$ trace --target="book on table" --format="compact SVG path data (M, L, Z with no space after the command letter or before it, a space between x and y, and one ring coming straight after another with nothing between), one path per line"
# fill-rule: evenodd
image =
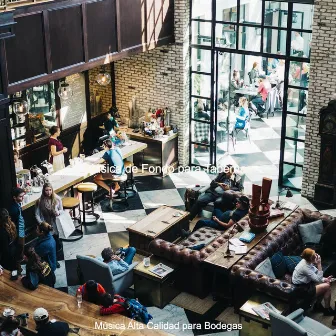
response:
M174 269L171 268L166 265L159 263L159 264L155 266L150 269L149 270L149 271L158 276L162 278L166 276L167 274L171 273Z
M281 312L273 306L270 302L266 302L266 303L261 304L251 309L254 311L254 312L264 319L269 320L269 312L271 311L278 314L281 314Z
M243 232L239 238L242 242L249 243L255 238L255 234L251 232L245 232L247 231Z

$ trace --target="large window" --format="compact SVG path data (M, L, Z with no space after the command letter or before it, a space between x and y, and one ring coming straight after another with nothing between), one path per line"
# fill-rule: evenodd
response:
M203 166L222 164L222 159L228 151L232 126L229 121L236 118L238 99L245 96L249 107L258 90L263 75L270 91L276 92L276 100L266 97L265 106L272 104L272 110L276 110L280 126L275 131L279 138L280 154L280 161L273 160L279 169L279 185L294 187L300 190L305 134L305 121L308 97L310 45L312 33L313 4L278 1L252 0L191 0L192 9L191 22L191 102L190 106L191 130L191 164ZM275 118L267 122L271 124L275 122Z

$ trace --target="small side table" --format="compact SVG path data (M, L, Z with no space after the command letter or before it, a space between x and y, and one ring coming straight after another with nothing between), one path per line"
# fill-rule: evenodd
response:
M150 259L150 267L145 267L142 261L134 268L133 280L134 278L134 285L135 297L139 299L140 302L147 306L155 306L161 308L165 307L171 300L181 292L175 288L176 276L177 265L163 259L153 256ZM159 264L159 262L169 267L175 270L162 278L149 271L153 267Z
M242 336L271 336L271 328L270 321L262 318L257 314L251 309L265 302L269 302L284 315L289 308L289 306L287 303L261 293L256 293L247 301L244 304L239 310L239 320L242 325L239 335Z

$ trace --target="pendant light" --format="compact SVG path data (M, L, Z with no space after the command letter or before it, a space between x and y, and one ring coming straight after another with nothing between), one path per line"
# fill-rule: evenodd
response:
M14 101L12 107L13 105L13 110L15 114L19 116L23 116L27 114L29 109L28 102L24 100L20 100L18 101Z
M99 85L104 86L105 86L111 83L111 75L107 72L106 71L105 66L102 66L102 67L99 73L96 77L96 81L97 81Z
M60 87L58 89L58 95L62 100L66 100L73 96L73 91L70 85L64 80L64 81L60 83Z

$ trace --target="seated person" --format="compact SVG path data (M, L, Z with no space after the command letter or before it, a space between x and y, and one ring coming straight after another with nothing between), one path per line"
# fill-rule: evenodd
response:
M13 152L15 167L15 169L16 173L22 170L23 170L23 164L21 159L19 159L19 153L17 149L14 149Z
M101 295L106 293L106 292L102 285L93 280L88 280L85 284L79 287L80 292L81 290L83 300L96 304L100 304Z
M125 300L124 298L118 295L112 295L108 293L106 293L102 295L100 305L101 303L100 314L101 315L119 314L123 315L128 316L127 311L124 305L122 304L126 301Z
M20 326L20 322L17 318L10 316L11 317L7 317L2 323L0 329L0 335L3 336L23 336L19 328Z
M71 331L68 324L67 323L58 321L54 322L49 321L49 315L47 310L43 308L38 308L34 311L33 315L33 318L36 324L37 335L42 336L66 336Z
M269 90L270 92L271 86L265 75L260 75L259 78L259 84L258 91L258 95L254 97L251 101L256 107L257 109L256 113L262 113L265 111L263 107L266 101Z
M249 207L249 200L246 196L242 196L237 199L235 209L231 210L228 210L224 212L217 208L214 209L212 219L203 219L198 221L195 226L192 232L194 232L202 227L210 227L219 230L223 231L229 228L236 223L248 213ZM186 236L190 234L189 230L188 232L183 232L183 236L187 237Z
M104 150L106 150L102 158L104 160L108 163L109 171L102 173L97 174L94 178L94 182L108 191L108 194L110 194L110 187L103 181L112 179L116 176L122 176L125 172L124 164L122 154L119 148L115 147L111 140L106 140L103 144ZM120 190L120 185L116 181L114 187L112 190L113 194ZM113 196L112 194L108 196Z
M237 106L238 99L243 95L235 92L237 90L238 90L243 87L244 81L243 79L240 79L240 75L238 70L233 70L233 73L232 78L230 82L229 88L230 92L230 105L235 104L233 105Z
M303 258L297 265L294 270L292 277L292 283L296 285L309 285L309 294L317 298L316 304L314 306L314 310L324 312L324 316L331 316L335 315L335 311L330 307L331 295L331 289L330 284L331 276L324 278L321 264L321 257L313 250L307 247L302 253L301 257ZM324 298L324 307L321 303Z
M53 288L56 282L56 278L54 272L46 261L42 261L38 254L35 251L34 247L31 246L25 249L25 259L27 263L26 266L26 275L21 280L23 286L29 289L34 290L38 287L39 283L41 283Z
M241 191L243 188L241 176L234 173L234 169L232 165L227 165L223 171L223 172L219 173L217 177L210 183L210 188L207 189L206 192L199 196L199 197L193 206L190 212L189 219L192 220L199 214L203 207L212 202L215 202L216 200L221 201L222 195L228 190Z
M124 272L127 271L132 263L136 250L134 247L129 247L125 249L124 248L120 248L117 252L118 253L114 253L113 249L109 247L104 249L101 254L102 258L98 257L97 259L101 260L109 266L113 275L116 275Z
M117 132L117 131L119 127L118 123L114 117L112 116L111 112L108 112L106 116L106 120L104 122L104 127L107 132L111 134L111 131Z
M246 122L249 116L248 104L247 99L246 97L241 97L239 100L239 110L238 114L236 118L236 122L234 128L237 129L244 129L245 127Z

